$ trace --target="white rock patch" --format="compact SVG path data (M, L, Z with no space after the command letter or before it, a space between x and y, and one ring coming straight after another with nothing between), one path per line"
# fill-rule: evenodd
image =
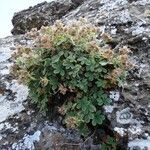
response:
M126 133L127 130L123 128L115 127L114 130L115 131L121 136L123 137Z
M11 50L7 47L0 47L0 63L7 61L11 56Z
M116 91L110 91L110 93L109 98L114 101L118 101L120 97L120 93Z
M0 131L7 131L5 130L9 129L13 132L16 132L18 129L17 125L16 127L14 127L8 122L3 122L5 123L0 123ZM1 133L0 136L0 140L4 137L6 137L6 134Z
M105 105L107 106L104 106L105 112L108 113L112 113L114 108L114 106L109 105Z
M20 112L24 109L24 106L22 104L23 101L27 99L28 93L28 89L27 87L23 85L20 85L16 82L18 81L13 81L12 84L10 83L7 88L11 90L12 90L15 94L16 92L14 101L10 101L6 99L8 98L4 96L0 96L0 111L1 109L0 114L0 122L1 122L5 121L8 117Z
M32 135L25 135L22 140L21 139L18 143L14 143L12 146L12 149L19 150L23 149L27 149L34 150L35 149L34 144L34 142L36 142L40 140L41 131L37 131Z
M150 150L150 138L149 138L146 140L142 139L138 139L131 141L128 143L128 146L130 149L131 150L135 149L133 148L138 146L141 150L143 150L147 148L147 150Z
M123 124L127 124L133 122L133 118L132 120L133 115L134 114L130 113L130 108L126 107L128 108L122 109L124 110L118 111L116 113L116 118L118 123Z
M0 49L0 70L1 82L6 85L6 89L9 90L11 90L13 94L12 97L14 94L14 98L13 100L9 100L5 94L4 95L0 94L0 123L4 121L10 116L12 116L17 113L21 112L24 108L22 104L23 101L27 99L28 93L28 88L26 86L18 84L19 83L15 80L7 82L3 77L8 75L10 72L10 67L14 64L8 60L11 58L11 55L13 52L14 51L9 48L12 46L13 46L13 41L11 44L6 47L1 46ZM7 39L8 41L10 40L8 39Z

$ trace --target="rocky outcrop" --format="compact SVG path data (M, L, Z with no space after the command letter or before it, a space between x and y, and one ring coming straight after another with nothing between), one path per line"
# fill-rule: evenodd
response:
M113 41L109 44L117 50L119 46L120 47L125 46L129 47L132 51L130 58L131 62L136 66L129 73L127 82L124 84L122 89L117 89L110 92L110 97L112 101L111 105L104 107L107 118L110 120L112 129L114 131L118 134L121 139L127 139L127 144L130 149L150 149L150 101L149 103L150 95L150 17L150 0L100 0L102 1L96 0L81 1L77 0L67 1L67 0L60 4L58 1L49 3L43 3L36 6L15 14L13 21L14 27L13 34L20 34L24 33L34 27L40 28L43 25L48 25L52 24L57 19L61 19L65 22L68 23L80 17L85 17L91 22L96 25L101 27L102 32L107 32L113 37ZM7 69L10 65L7 64L7 59L4 64L2 62L1 73L10 73ZM4 57L6 60L8 53L6 49L6 58ZM8 86L9 91L12 91L10 86ZM1 100L3 103L4 96ZM37 129L41 131L41 127ZM49 136L48 139L52 139Z
M59 19L70 11L78 7L84 0L71 0L67 1L63 0L56 0L58 1L53 1L49 3L45 2L39 4L26 10L24 10L18 13L15 13L13 19L12 18L12 23L14 27L12 30L12 34L16 35L17 34L23 34L28 31L29 31L33 28L41 29L41 26L52 25L54 22L55 21Z
M58 117L56 121L52 121L48 115L47 116L43 113L39 112L30 101L28 97L28 88L17 81L10 73L10 69L14 62L11 59L11 54L15 51L15 46L19 44L24 45L32 46L32 41L27 39L23 36L15 36L11 37L0 39L0 150L48 150L78 150L82 149L85 150L89 149L94 150L92 149L98 150L100 145L94 145L92 138L88 138L85 143L76 131L69 129L64 128L59 122L63 119Z
M128 145L131 149L135 147L139 147L143 141L143 148L146 147L150 150L150 141L149 137L150 131L150 101L149 103L150 95L150 46L150 1L148 0L131 1L125 0L102 0L100 1L90 0L79 6L77 10L72 11L63 17L63 21L67 22L71 21L80 17L85 17L91 22L101 27L103 31L108 33L115 39L111 44L116 50L120 47L125 46L129 47L132 51L131 57L131 61L136 65L134 69L129 73L127 83L123 85L123 89L115 91L111 91L110 96L112 100L112 105L105 107L106 113L112 125L112 129L118 133L124 138L128 138L129 143ZM134 142L134 140L140 142Z

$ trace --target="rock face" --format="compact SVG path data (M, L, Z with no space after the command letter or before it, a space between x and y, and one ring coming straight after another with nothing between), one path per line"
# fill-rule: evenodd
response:
M89 149L93 149L98 150L99 146L93 144L92 138L89 138L85 144L80 137L78 133L70 129L66 129L58 123L60 121L50 121L50 118L44 114L39 112L35 109L33 104L30 103L28 96L28 88L23 85L18 83L17 80L12 77L10 73L10 68L13 64L11 59L11 55L15 49L15 45L21 44L22 45L32 45L32 41L27 39L23 36L15 36L11 37L0 39L0 150L59 150L78 150L82 149L84 150Z
M118 47L126 46L132 49L131 60L136 67L130 71L127 82L123 86L123 88L110 92L110 97L112 101L111 105L103 107L107 116L111 123L112 130L119 134L122 139L128 139L128 145L129 149L150 149L150 78L150 0L92 0L84 1L74 0L70 1L66 0L63 1L59 1L48 3L42 3L21 12L15 14L13 20L14 29L12 31L13 34L22 34L34 27L40 28L43 25L50 25L57 19L61 19L67 23L80 17L86 17L91 22L101 27L102 31L110 34L114 40L111 44L113 48L118 49ZM12 103L9 97L13 99L13 96L17 97L20 93L17 91L13 90L13 85L18 86L16 82L9 79L9 67L11 64L9 61L11 50L8 48L4 49L2 45L0 48L1 55L0 56L0 74L2 78L2 83L0 86L3 96L0 97L0 104L3 104L7 100L9 106L15 107L16 100L21 104L22 104L25 98L16 99ZM41 132L48 131L42 123L40 127L32 119L33 114L29 116L24 112L28 117L23 117L30 119L30 123L35 125L34 130L30 130L32 127L27 127L22 134L22 136L17 138L18 140L13 143L7 142L16 149L17 145L23 141L27 141L26 136L33 140L33 144L37 141L44 142L41 138L37 139L33 138L35 133L37 138L39 135L48 136L47 139L52 139L53 136ZM13 38L8 38L1 42L0 44L5 43L9 48L13 42L9 42ZM0 126L3 129L1 134L6 133L2 127L9 126L9 130L13 130L7 122L4 122ZM18 113L24 109L25 110L24 106L17 104L19 110L14 109L14 113ZM0 116L3 121L9 116ZM27 133L28 130L32 131L32 136ZM62 135L58 135L58 142L62 137ZM35 148L38 144L29 145ZM7 140L3 140L2 136L2 143L6 143ZM11 134L9 134L7 139L11 139ZM12 107L6 106L6 110L8 107L8 111ZM5 88L8 90L3 93ZM17 92L15 95L12 93ZM19 129L23 126L23 124Z
M100 0L102 1L94 0L89 0L80 6L66 15L62 19L63 21L68 22L78 18L82 16L88 18L89 21L101 27L103 31L109 33L114 39L114 45L115 49L122 46L128 46L132 51L131 60L136 66L129 74L127 83L123 85L123 90L113 91L109 94L112 99L112 105L105 107L106 114L111 122L113 130L120 134L123 138L128 138L129 144L128 143L129 148L134 149L138 149L138 147L150 149L150 140L149 136L150 132L150 81L150 31L150 1L148 0L131 1L127 0ZM143 147L140 146L143 145Z
M27 31L32 30L30 29L35 28L40 29L42 25L43 26L50 25L54 23L54 21L59 19L70 11L74 9L79 5L85 0L71 0L67 1L61 0L56 0L58 1L53 1L50 3L44 2L37 5L26 10L22 11L18 13L15 13L13 19L12 18L12 23L14 27L12 31L12 34L16 35L17 34L23 34Z

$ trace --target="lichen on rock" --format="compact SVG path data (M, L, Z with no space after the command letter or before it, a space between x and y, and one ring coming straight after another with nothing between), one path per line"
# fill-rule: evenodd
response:
M149 137L150 131L150 101L149 103L150 95L150 21L149 17L150 13L150 1L148 0L90 0L82 0L84 1L75 0L69 1L65 0L63 1L54 1L50 3L44 2L28 9L14 14L14 18L12 20L14 27L12 31L13 35L22 34L34 27L39 29L43 24L44 26L53 24L56 19L60 19L64 22L68 22L81 17L86 17L89 21L98 26L105 32L109 33L113 40L109 44L118 51L118 47L126 46L131 49L132 53L130 57L135 66L133 70L130 71L127 82L123 85L122 89L116 89L116 91L112 91L110 96L112 100L111 105L104 107L104 109L108 119L111 123L111 130L120 135L120 141L125 139L127 142L128 148L133 149L150 149L150 141ZM57 135L56 141L62 140L64 142L68 142L67 135L71 142L82 142L78 135L75 136L75 134L54 124L50 125L46 123L43 115L36 112L35 108L30 106L30 104L26 102L27 96L27 88L22 85L19 85L16 80L14 80L10 74L10 68L13 64L10 57L14 49L14 44L18 43L21 44L32 44L23 36L16 36L0 39L0 110L0 149L17 149L17 145L21 150L21 142L25 148L28 142L23 142L30 139L38 133L39 140L33 140L33 142L30 146L37 149L46 141L47 145L43 146L51 146L51 150L54 145L45 140L48 139L54 139L55 135ZM47 130L48 126L51 128L55 128L55 131ZM72 136L75 137L76 140L72 140ZM122 145L126 145L123 141Z

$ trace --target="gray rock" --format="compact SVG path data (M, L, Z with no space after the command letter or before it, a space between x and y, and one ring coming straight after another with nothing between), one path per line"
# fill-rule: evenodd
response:
M150 101L149 103L150 95L150 90L149 86L150 76L150 42L150 1L148 0L131 1L127 0L100 0L102 1L94 0L90 0L84 3L76 9L72 11L67 14L62 18L64 22L68 22L81 17L85 17L91 22L101 27L103 31L109 33L114 39L115 43L116 44L112 46L116 49L121 46L125 46L129 47L132 51L131 57L131 61L137 66L132 70L128 76L128 79L122 90L120 92L120 97L118 101L113 100L111 106L105 107L106 113L111 123L112 129L119 133L125 139L127 135L130 141L138 140L136 139L143 136L143 134L148 132L150 135ZM113 108L113 111L108 111L107 108ZM135 146L140 147L137 142Z
M72 0L67 1L63 0L56 0L58 1L53 1L49 3L45 2L39 4L26 10L20 11L22 12L15 13L13 19L12 18L12 23L14 27L12 30L12 34L16 35L17 34L23 34L28 31L29 31L33 28L35 28L40 29L42 25L43 26L52 25L54 22L55 21L59 19L70 11L74 9L80 5L84 0L79 1L79 0Z
M0 50L1 54L5 53L5 55L1 55L0 68L0 149L3 150L7 149L16 150L57 150L79 150L81 149L86 150L90 147L93 150L100 146L98 146L93 144L93 140L91 139L85 143L83 141L80 136L78 132L74 130L64 128L59 124L55 122L52 123L49 118L42 113L35 109L35 107L30 103L30 99L28 99L28 88L23 85L18 83L17 80L10 76L10 64L14 64L13 63L10 58L10 54L12 54L15 49L11 47L19 44L32 46L32 40L26 39L23 35L21 36L14 36L5 38L0 40ZM8 72L2 70L8 65Z
M149 140L150 128L150 101L149 103L150 95L150 0L94 0L82 1L76 0L68 1L57 1L49 3L42 3L21 12L15 14L13 20L12 20L14 27L12 31L13 34L22 34L34 27L40 28L43 25L51 25L57 19L62 19L63 22L68 23L71 21L80 17L85 17L91 22L96 25L100 26L103 32L109 33L114 39L113 43L110 43L117 51L118 47L126 46L129 47L132 51L130 58L132 62L137 66L129 72L127 83L124 84L122 89L113 93L119 93L110 106L105 107L106 114L111 123L112 128L116 133L120 134L121 139L127 138L129 141L128 145L130 149L140 148L142 149L144 145L150 150ZM2 65L2 70L6 71L5 65ZM24 39L17 41L25 43ZM52 139L51 135L48 139ZM5 57L4 61L8 59ZM107 110L111 108L111 110Z

